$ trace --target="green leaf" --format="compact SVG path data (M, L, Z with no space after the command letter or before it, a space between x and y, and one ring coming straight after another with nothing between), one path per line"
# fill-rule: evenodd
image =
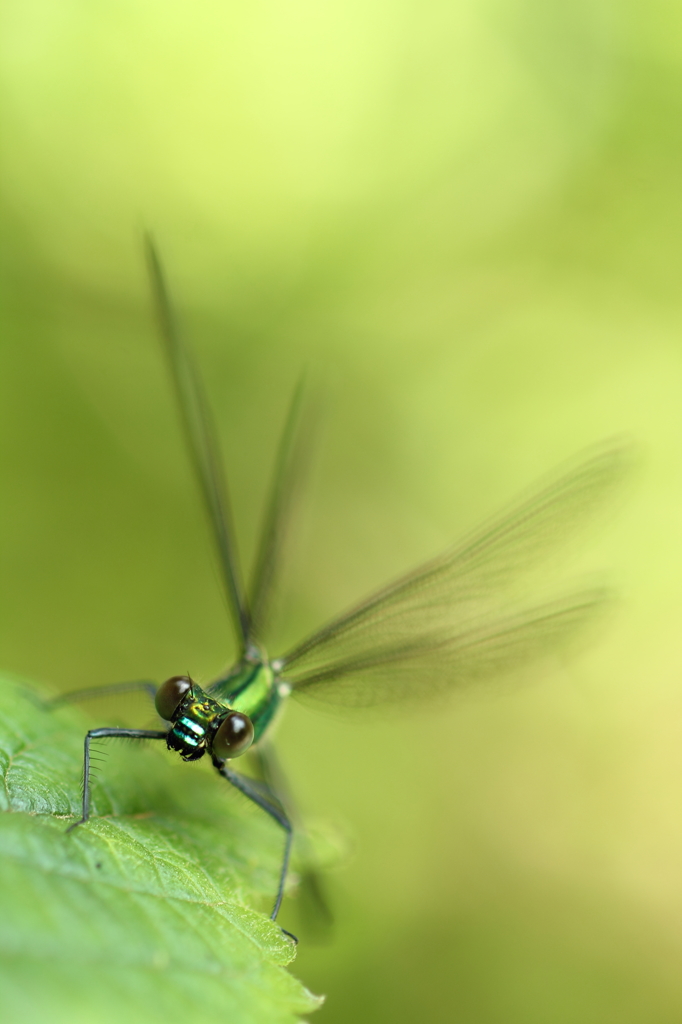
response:
M65 831L73 815L79 816L83 734L88 727L116 723L89 719L70 709L46 710L35 691L4 677L0 681L0 831L0 1019L4 1022L32 1021L145 1024L214 1020L238 1024L291 1024L321 1003L283 968L296 956L293 944L267 916L275 894L283 837L275 825L205 765L184 765L158 744L108 741L98 747L109 755L93 791L92 820L69 834Z

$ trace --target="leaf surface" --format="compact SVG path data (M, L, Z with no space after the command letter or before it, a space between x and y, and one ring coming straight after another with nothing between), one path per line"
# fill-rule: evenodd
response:
M108 755L93 789L92 820L67 835L65 829L79 811L83 734L88 727L108 724L65 708L50 712L35 691L4 677L0 681L0 859L0 1016L4 1022L32 1021L149 1024L221 1019L234 1024L292 1024L320 1004L285 968L295 955L293 944L267 916L274 894L283 838L276 827L204 765L185 766L159 743L147 745L109 741L98 748Z

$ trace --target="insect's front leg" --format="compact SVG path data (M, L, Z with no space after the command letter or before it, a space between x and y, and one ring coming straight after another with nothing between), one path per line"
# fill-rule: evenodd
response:
M222 763L214 759L214 764L221 775L275 820L285 832L286 837L277 893L275 902L270 919L275 920L279 911L283 897L290 856L293 837L293 828L278 796L267 783L260 783L253 779L232 770L227 762ZM283 929L281 930L297 943L297 937Z
M82 817L67 828L67 833L88 820L90 815L90 745L92 739L107 737L113 737L139 739L153 739L166 740L167 731L153 730L146 730L112 727L89 730L85 737L84 746L83 800L82 805Z
M94 687L83 688L57 695L43 703L51 709L67 703L75 703L79 701L99 698L126 692L143 691L154 701L158 687L154 682L147 680L135 680Z

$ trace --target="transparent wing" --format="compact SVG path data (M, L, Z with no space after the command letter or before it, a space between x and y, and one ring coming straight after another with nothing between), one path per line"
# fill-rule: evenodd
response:
M286 679L300 692L317 690L320 699L367 705L389 699L400 699L401 679L406 673L422 685L452 685L459 680L500 671L506 661L511 666L574 631L604 600L604 592L590 592L510 615L510 593L550 552L584 527L622 479L631 462L631 446L618 441L596 448L507 512L444 553L402 577L318 631L283 656L277 663Z
M279 567L293 500L301 474L307 449L300 428L301 406L305 379L301 378L294 390L277 455L271 488L266 509L249 595L250 623L250 634L255 637L262 636Z
M378 647L372 652L360 653L296 677L294 695L301 700L350 707L366 707L386 703L409 702L417 704L438 694L518 670L550 652L554 653L576 637L608 600L608 591L594 590L575 594L505 617L469 624L463 629L450 634L434 632L397 646Z
M236 634L242 650L246 647L249 619L242 588L232 522L231 507L214 426L200 377L188 351L181 342L172 310L160 261L152 240L147 235L145 245L151 283L162 339L172 378L190 457L208 514L217 548L224 587Z

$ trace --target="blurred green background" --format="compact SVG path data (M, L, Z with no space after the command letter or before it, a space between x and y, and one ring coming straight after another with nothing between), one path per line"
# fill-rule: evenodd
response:
M629 500L580 560L582 569L607 568L624 599L602 640L585 654L518 688L491 688L420 719L417 751L411 720L337 720L291 705L280 730L280 751L307 812L340 824L355 853L330 883L338 921L332 945L316 947L303 938L294 972L329 999L318 1020L545 1024L677 1022L682 1018L682 535L681 177L682 15L673 0L543 3L533 0L290 3L145 0L112 4L6 0L3 13L3 341L0 350L0 657L4 668L64 688L186 671L207 679L230 658L229 631L152 324L140 246L143 226L157 235L184 325L204 368L224 439L242 543L251 552L264 487L290 388L306 365L325 416L289 571L278 637L292 640L371 588L445 545L568 455L607 435L628 431L641 443L643 469Z

